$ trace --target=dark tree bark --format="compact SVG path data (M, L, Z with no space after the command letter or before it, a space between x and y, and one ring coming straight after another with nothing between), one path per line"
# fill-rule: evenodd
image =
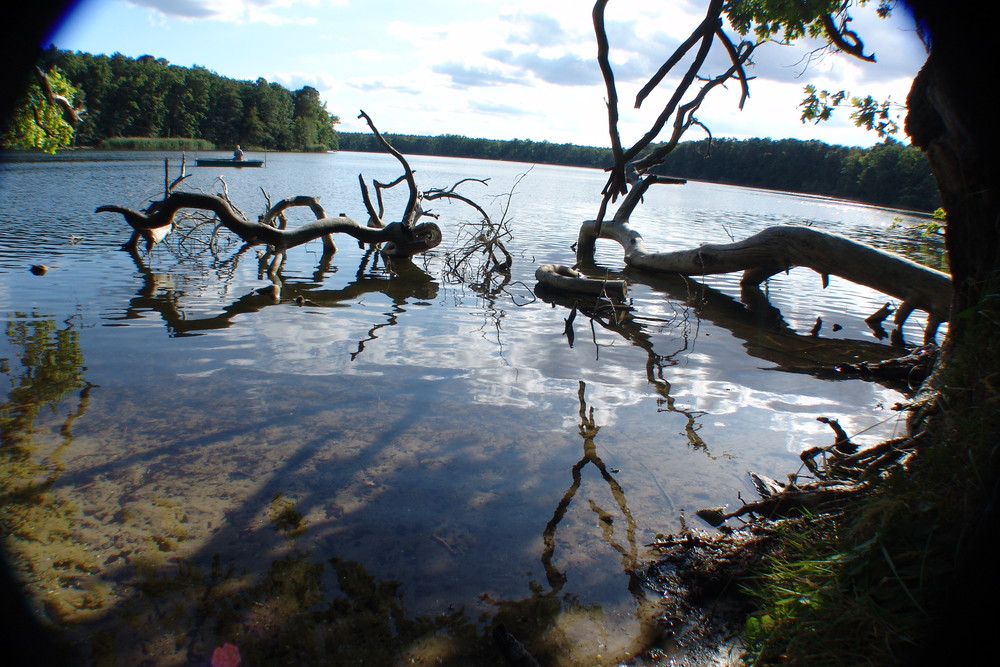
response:
M906 121L906 130L915 144L926 152L940 190L948 222L946 237L955 290L954 313L962 313L979 303L996 278L1000 263L1000 170L997 165L1000 132L988 83L984 81L982 67L996 61L996 47L972 28L970 21L993 27L998 13L992 2L968 11L960 11L936 0L919 0L910 3L929 49L928 59L913 83L908 99L909 112ZM968 318L960 318L954 323L956 341L964 334Z
M996 60L996 45L990 37L1000 15L996 3L968 3L960 6L935 0L910 0L929 57L911 87L906 128L914 143L926 152L947 212L946 242L953 278L954 296L950 332L929 389L940 393L940 411L925 422L935 437L935 458L917 470L916 485L936 481L935 460L962 472L967 477L948 481L944 493L958 493L958 498L942 500L943 509L956 511L946 522L958 524L950 533L949 554L955 568L944 583L938 599L931 600L935 636L948 639L931 643L921 657L928 664L942 661L979 665L991 659L989 639L994 628L993 616L979 612L982 599L991 599L1000 587L992 540L1000 521L996 507L1000 494L1000 458L996 455L1000 436L1000 290L1000 129L997 124L991 69Z

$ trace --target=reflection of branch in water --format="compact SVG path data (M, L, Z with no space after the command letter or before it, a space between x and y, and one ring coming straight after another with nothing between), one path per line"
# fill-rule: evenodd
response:
M409 260L396 259L386 263L384 270L366 269L370 256L378 263L378 253L367 253L363 259L355 281L338 290L322 290L318 284L300 283L282 283L279 265L271 277L271 286L240 296L214 316L196 318L187 316L182 306L184 291L175 287L171 273L153 273L138 252L131 252L131 256L144 281L136 296L131 299L122 317L109 319L142 319L151 311L160 314L171 336L196 335L203 332L229 327L237 316L261 311L266 307L289 301L303 305L330 307L355 302L368 293L382 293L389 297L394 304L388 325L395 324L398 313L405 311L401 308L411 299L426 301L436 297L438 285L432 278ZM273 256L262 252L259 257L258 275L263 279L271 270ZM234 265L249 246L244 246L233 259ZM236 274L234 266L229 276Z
M391 312L385 313L388 317L388 321L376 324L368 330L368 337L358 341L357 351L351 353L350 357L351 361L355 361L365 349L365 344L378 338L376 332L382 328L392 326L398 323L398 314L406 311L397 304L393 304Z
M638 557L638 552L635 533L636 523L629 509L623 489L607 469L602 459L598 456L595 438L600 429L595 420L593 407L588 408L585 399L585 383L580 380L578 391L580 424L579 432L583 439L584 456L571 468L573 482L564 494L543 532L544 549L541 560L553 593L558 592L566 582L566 577L552 562L555 549L555 533L582 482L582 469L589 463L593 463L609 486L614 498L626 521L626 533L627 547L617 542L613 534L613 515L600 508L593 500L589 500L590 507L597 515L605 541L622 556L622 568L631 576Z
M668 320L637 316L632 308L603 299L595 299L584 306L579 300L549 292L538 288L538 295L545 300L571 309L571 317L577 311L589 317L592 329L595 323L608 330L616 333L645 351L647 355L645 366L646 378L660 396L657 400L659 406L658 411L674 412L686 417L685 434L690 445L710 455L707 445L698 433L700 425L697 421L705 412L684 409L676 405L674 398L670 395L671 384L664 376L664 368L677 364L677 357L687 351L692 334L689 308L685 308L675 319ZM655 320L666 326L672 326L680 331L680 348L669 354L659 354L654 350L652 337L644 323ZM567 321L567 331L571 328L573 322Z

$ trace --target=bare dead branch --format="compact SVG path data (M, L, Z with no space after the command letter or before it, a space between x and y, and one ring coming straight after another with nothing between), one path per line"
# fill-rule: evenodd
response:
M693 125L704 127L693 115L700 107L709 93L716 87L724 84L740 71L752 53L754 46L747 42L743 42L737 54L737 58L727 70L718 76L705 82L694 98L677 109L671 135L668 141L642 158L632 163L638 171L642 172L662 163L668 154L672 152L686 131Z
M469 198L455 192L438 190L424 191L423 198L427 200L446 199L453 199L464 203L472 207L484 217L488 219L490 217L481 206Z
M598 61L605 83L608 97L606 103L608 111L609 131L612 146L613 160L613 170L624 169L625 161L622 157L622 147L618 127L619 114L618 109L618 96L609 57L610 47L605 28L604 13L608 0L597 0L592 11L592 15L598 47ZM620 178L611 178L607 185L613 187L620 186L621 190L614 194L625 194L625 184L624 171ZM606 199L608 194L607 186L605 192Z
M383 183L377 180L373 180L378 208L378 214L380 219L384 216L385 206L382 191L390 189L394 187L402 182L406 181L407 176L405 173L388 183Z
M167 193L173 191L176 187L190 176L186 171L186 155L182 154L180 169L178 177L169 184L166 188ZM166 161L167 166L167 170L169 170L169 160Z
M679 105L681 100L697 77L699 71L706 60L717 29L713 29L702 33L700 37L701 45L698 50L693 61L679 83L675 91L647 133L623 154L624 162L630 162L656 138ZM705 22L714 21L715 27L721 27L721 15L723 0L712 0L707 13Z
M875 62L875 56L863 54L864 45L858 34L847 27L850 17L843 18L839 27L837 26L833 15L825 15L822 20L825 31L832 43L844 52L863 60L870 62Z
M649 187L655 184L687 184L687 179L677 178L652 174L648 174L637 182L625 197L619 207L614 216L614 221L624 222L628 221L632 212L638 204Z
M749 78L746 73L744 66L749 56L749 53L744 53L745 50L751 50L755 47L752 43L744 41L737 48L732 42L723 30L719 27L716 34L718 38L725 48L730 57L731 61L735 68L735 74L739 80L741 85L741 98L738 106L741 111L749 95Z
M381 206L378 212L372 204L369 191L362 174L358 174L358 178L362 199L369 216L368 226L377 228L385 226L381 216L384 211ZM380 197L379 201L382 202Z
M363 118L369 126L376 138L383 147L399 161L403 168L406 181L408 185L409 195L404 214L401 221L404 227L412 227L419 216L418 209L418 192L413 172L404 156L389 143L380 133L369 116L362 110L357 118Z
M100 206L95 211L121 213L128 224L146 238L148 247L152 247L150 239L168 230L179 210L187 208L212 211L218 216L222 224L246 243L271 245L278 253L328 234L344 233L364 243L384 243L382 254L397 257L409 257L437 246L441 241L441 230L433 223L425 223L411 228L395 222L380 229L368 228L345 216L320 219L292 230L281 230L259 222L250 222L238 213L221 197L199 193L174 192L161 202L154 202L145 214L116 206Z
M325 212L317 197L305 196L297 196L284 199L271 206L260 219L261 224L273 226L272 221L277 216L281 216L283 223L277 228L286 229L287 221L284 217L284 211L293 207L308 207L313 213L317 221L326 218ZM336 247L331 234L321 236L324 246L324 253L336 253Z
M705 19L673 53L637 94L634 106L637 109L641 108L641 104L652 91L678 63L689 50L705 35L706 31L720 31L717 13L713 15L711 9Z
M284 199L272 205L266 213L260 218L260 222L264 224L270 224L274 217L288 209L294 207L309 207L317 219L322 219L326 217L325 212L317 197L305 196L297 196Z

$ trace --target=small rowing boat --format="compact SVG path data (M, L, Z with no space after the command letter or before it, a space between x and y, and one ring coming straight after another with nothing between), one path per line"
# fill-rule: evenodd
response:
M196 165L199 167L234 167L238 168L255 167L262 167L264 162L261 160L248 159L238 160L231 158L196 158Z

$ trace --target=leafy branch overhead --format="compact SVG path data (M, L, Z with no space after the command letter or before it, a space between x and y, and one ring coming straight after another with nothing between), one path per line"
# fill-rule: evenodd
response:
M788 44L801 37L824 38L838 48L866 60L875 59L868 56L862 56L863 46L859 36L848 27L851 21L850 11L855 7L862 7L876 0L733 0L726 3L724 12L731 26L742 36L752 33L761 40L773 40ZM883 18L891 15L894 0L877 0L877 4L876 13Z
M76 102L82 95L58 68L53 67L47 72L36 67L34 80L28 87L14 111L0 141L3 148L24 147L40 149L47 153L55 153L57 149L72 144L75 126L79 124L85 111Z
M864 97L850 96L849 92L842 90L832 93L826 90L819 90L811 84L804 87L806 96L799 106L802 110L801 119L803 123L810 122L817 123L829 120L835 109L849 105L853 110L850 116L856 125L875 132L882 138L894 135L899 132L898 115L906 108L894 103L889 99L882 101L875 100L871 95Z

